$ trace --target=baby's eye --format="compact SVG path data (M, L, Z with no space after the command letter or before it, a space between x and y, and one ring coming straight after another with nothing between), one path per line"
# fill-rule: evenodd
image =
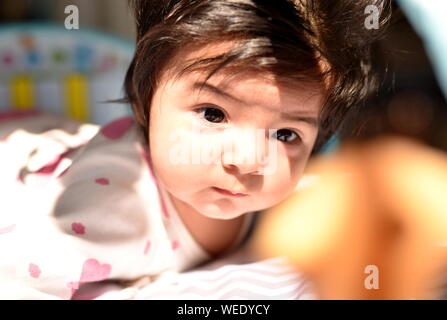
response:
M220 110L216 108L212 107L203 107L196 110L201 114L203 114L203 118L209 122L215 123L219 123L223 121L225 118L225 114Z
M296 132L286 129L279 129L281 130L277 130L274 134L274 138L278 138L281 141L288 143L290 143L296 140L297 138L300 139L300 137Z

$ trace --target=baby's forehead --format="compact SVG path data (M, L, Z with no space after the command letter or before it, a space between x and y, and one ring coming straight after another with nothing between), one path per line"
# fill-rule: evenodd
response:
M232 49L237 44L234 42L223 42L215 44L202 46L191 46L182 52L176 52L162 77L162 82L166 91L174 86L195 95L203 95L228 98L232 96L239 99L231 99L252 106L261 105L265 106L281 104L283 108L293 111L300 105L317 105L322 104L321 100L324 90L321 85L301 80L280 78L270 71L251 68L250 65L226 65L208 78L213 67L195 67L194 63L223 54Z
M164 100L177 103L184 102L193 105L208 103L220 106L229 111L239 112L246 111L254 116L260 112L265 115L270 115L276 117L276 114L285 114L306 116L310 118L318 118L323 102L323 95L314 88L303 85L293 87L282 85L271 78L255 73L240 73L228 74L228 70L214 74L211 78L206 79L206 72L197 72L186 74L172 83L166 84L160 93Z
M185 74L189 76L205 76L224 59L221 58L233 49L237 49L243 40L223 40L205 44L191 44L176 50L172 55L164 69L162 76L165 82L169 80L181 78ZM321 89L321 84L311 83L310 81L296 80L299 79L304 79L303 75L296 75L295 79L279 77L270 70L266 69L262 70L253 67L252 62L248 61L238 61L238 63L231 62L219 69L217 77L213 75L214 78L225 78L228 82L245 80L251 78L262 78L263 80L270 81L278 85L292 89L305 86L310 90L311 87ZM209 62L214 59L220 62L214 63ZM275 60L277 58L270 57L269 59ZM320 68L324 69L323 62Z

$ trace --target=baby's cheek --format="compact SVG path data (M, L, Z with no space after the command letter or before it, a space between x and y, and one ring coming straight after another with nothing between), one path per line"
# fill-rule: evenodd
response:
M270 197L270 201L275 202L274 204L281 201L290 194L290 193L293 189L293 183L290 178L278 179L272 185L270 192L271 196Z
M164 182L172 192L179 196L182 194L188 193L192 191L197 188L201 188L203 184L203 180L205 179L207 170L203 170L200 166L196 165L192 165L189 163L168 163L169 159L167 159L163 168L163 178Z
M291 163L288 161L279 161L275 174L268 176L266 176L266 180L271 182L268 183L268 191L272 196L273 201L280 201L289 195L295 188L301 178L302 178L305 165L305 161L295 163Z
M255 210L264 210L275 206L279 204L291 194L291 190L283 180L276 180L268 181L266 180L264 185L262 189L257 195L256 201L251 204L255 206Z

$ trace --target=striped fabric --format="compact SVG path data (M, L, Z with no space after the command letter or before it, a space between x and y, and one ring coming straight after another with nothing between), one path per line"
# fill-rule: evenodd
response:
M286 262L285 258L279 257L270 259L248 262L248 260L253 260L243 248L229 256L221 258L211 263L184 273L165 273L157 280L139 288L129 287L125 288L109 282L93 284L85 287L74 299L119 300L210 300L313 300L318 299L310 281Z
M228 264L213 270L198 270L177 275L171 275L166 278L162 278L140 290L134 298L139 299L207 299L231 300L235 299L264 300L280 299L284 300L297 299L316 299L309 282L302 275L286 264L281 257L247 264Z

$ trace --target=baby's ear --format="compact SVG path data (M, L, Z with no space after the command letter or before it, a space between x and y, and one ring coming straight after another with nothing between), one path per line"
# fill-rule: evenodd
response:
M129 6L133 11L134 16L136 20L137 36L139 40L149 29L158 24L162 22L165 17L171 12L176 4L184 0L149 0L151 1L143 0L128 0Z

